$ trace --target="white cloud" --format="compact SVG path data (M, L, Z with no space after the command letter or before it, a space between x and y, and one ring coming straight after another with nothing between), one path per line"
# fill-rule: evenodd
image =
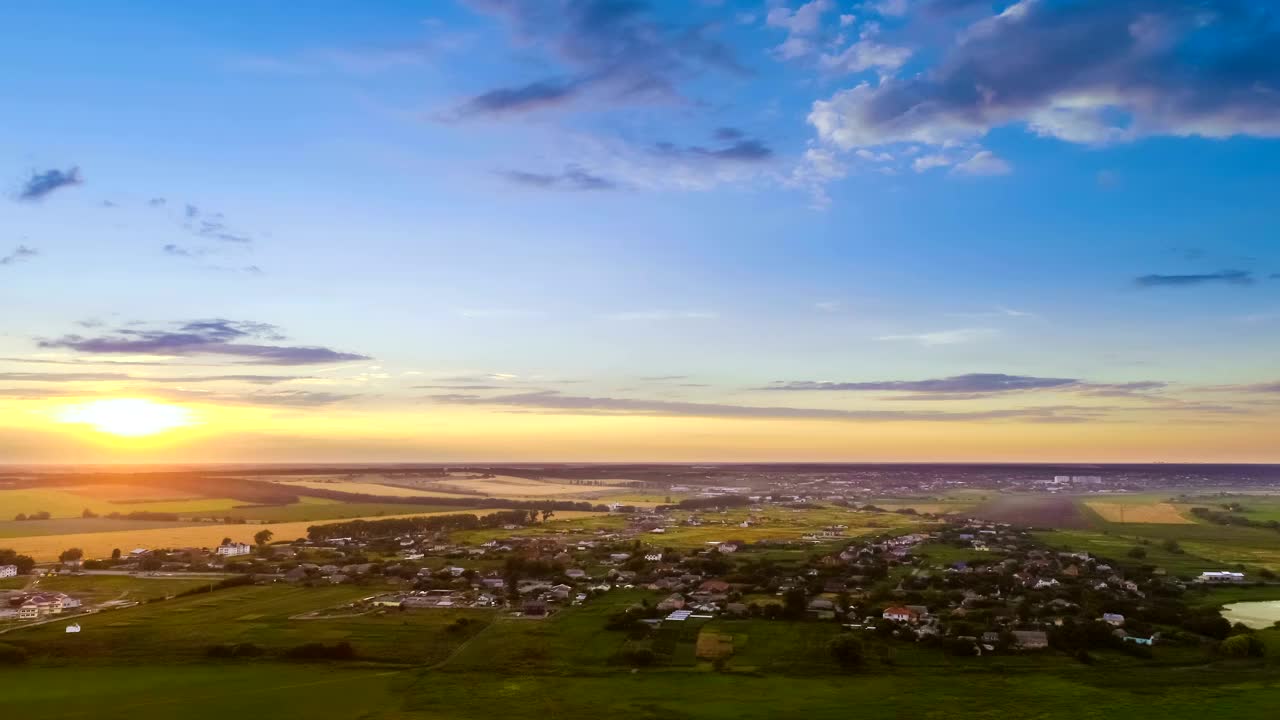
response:
M978 176L1004 175L1012 172L1011 165L988 150L981 150L965 161L956 165L953 169L953 173Z
M886 335L875 339L882 341L903 342L911 342L924 346L940 346L970 343L990 339L999 335L999 331L991 328L963 328L959 329L913 334Z
M915 172L920 173L934 168L943 167L951 165L953 161L944 155L934 154L916 157L912 163L912 167Z

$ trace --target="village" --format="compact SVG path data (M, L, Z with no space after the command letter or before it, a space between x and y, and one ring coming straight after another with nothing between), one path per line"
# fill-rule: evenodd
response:
M368 586L368 594L353 602L308 613L305 617L479 609L526 619L547 618L615 591L641 592L640 599L608 623L639 638L673 624L694 624L717 618L753 618L830 623L832 637L849 635L934 646L957 656L1056 649L1082 655L1102 647L1141 656L1157 644L1197 644L1225 639L1232 626L1214 611L1199 611L1181 599L1203 587L1257 580L1227 569L1182 578L1129 557L1119 560L1048 547L1022 527L979 520L919 518L895 528L854 534L847 524L814 525L793 538L749 541L736 537L782 516L830 518L813 506L725 494L671 507L627 512L622 526L546 523L549 513L505 513L487 530L457 530L441 517L418 525L404 520L359 522L314 533L312 538L277 542L260 534L253 545L230 540L212 549L135 549L99 559L68 558L55 566L37 567L27 588L8 592L0 612L0 627L66 619L68 632L81 632L72 616L131 606L137 602L115 599L89 605L71 594L41 591L41 577L108 575L141 578L207 578L207 591L248 584L289 584L304 588L343 585ZM880 508L838 508L850 518ZM690 544L689 537L716 537Z

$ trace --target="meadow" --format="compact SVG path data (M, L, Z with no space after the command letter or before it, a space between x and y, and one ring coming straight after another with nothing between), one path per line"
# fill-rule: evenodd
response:
M293 647L310 642L330 643L350 642L363 662L428 664L442 660L487 624L493 613L479 610L377 610L367 614L300 619L294 617L311 611L344 605L376 593L376 588L349 586L309 588L281 584L232 588L77 617L82 629L79 634L64 633L64 623L56 622L9 632L2 641L25 648L36 662L64 662L105 664L203 662L210 645L252 643L273 657ZM448 626L462 616L472 621L465 632L449 631Z
M205 587L218 580L198 577L163 576L95 575L63 575L38 578L29 589L39 592L62 592L74 595L86 604L95 604L110 600L124 600L144 602L156 598L169 597L194 588Z

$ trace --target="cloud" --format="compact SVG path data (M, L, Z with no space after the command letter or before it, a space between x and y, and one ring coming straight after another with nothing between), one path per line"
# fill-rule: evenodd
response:
M1240 270L1223 270L1215 273L1199 274L1169 275L1151 274L1138 277L1134 281L1137 286L1145 288L1158 287L1181 287L1211 284L1250 285L1255 282L1252 272Z
M688 375L663 375L659 376L642 376L637 379L647 382L667 382L690 379Z
M967 27L942 59L931 70L905 78L885 78L875 84L865 82L814 103L809 120L823 140L844 149L902 143L940 145L977 140L996 128L1019 124L1035 134L1074 143L1097 144L1157 136L1224 138L1239 135L1280 137L1280 104L1276 101L1280 67L1274 48L1280 44L1275 18L1264 10L1231 0L1122 0L1064 3L1041 0L1022 0Z
M653 147L656 153L665 157L678 157L686 159L754 163L770 160L774 154L771 148L760 140L743 137L740 131L729 128L722 128L715 133L718 139L726 139L721 136L728 130L738 134L728 145L715 149L696 145L682 147L669 142L659 142Z
M938 346L968 343L990 339L998 335L1000 331L989 328L961 328L959 329L913 334L901 334L881 336L875 339L882 341L892 341L913 342L925 346Z
M153 197L147 201L147 205L154 208L157 207L162 207L167 204L167 199L163 197Z
M32 202L41 200L61 188L70 187L82 184L83 180L78 167L73 167L65 171L57 169L52 169L42 172L32 172L30 176L24 183L17 196L17 200Z
M944 394L956 393L965 395L1036 391L1078 385L1080 380L1072 378L1055 378L1013 375L998 373L974 373L943 378L906 381L902 380L863 382L794 381L776 383L759 389L774 391L851 391L860 392L875 391Z
M564 395L556 391L539 391L487 397L465 394L445 394L429 396L425 399L442 404L490 406L579 414L600 415L676 416L775 419L819 419L862 421L915 421L966 422L986 420L1022 420L1036 422L1077 422L1099 416L1106 408L1084 408L1057 406L960 412L877 410L849 410L818 408L771 407L645 399Z
M39 255L39 251L24 245L19 245L10 253L0 257L0 266L14 265L23 262L31 260Z
M931 154L918 157L913 160L912 167L915 172L920 173L932 169L951 165L953 161L944 155L936 154Z
M520 0L467 0L474 9L504 19L518 45L543 53L563 68L562 72L522 84L495 88L471 97L457 108L454 118L513 116L586 101L605 106L679 102L685 100L677 86L705 69L741 75L748 73L727 46L709 37L707 26L682 26L656 20L649 5L639 0L548 0L539 3Z
M106 354L184 356L214 355L235 357L245 364L299 365L336 363L370 359L364 355L336 351L325 347L268 345L261 341L281 341L285 339L275 326L257 322L211 319L178 323L173 330L140 330L130 327L117 329L114 334L96 337L86 337L73 334L54 339L39 340L39 347L68 349L87 354Z
M977 176L989 176L1009 174L1013 169L1007 162L988 150L980 150L973 154L969 159L955 165L952 172L958 174Z
M793 9L781 4L770 9L766 17L766 25L787 30L787 38L772 51L782 59L791 59L809 54L815 47L815 36L821 28L823 16L835 6L832 0L812 0Z
M0 376L0 382L35 382L46 383L89 382L110 382L125 381L170 384L217 382L243 382L251 384L267 385L296 380L315 379L311 376L287 376L240 374L185 376L142 376L123 373L100 372L45 373L35 372L2 372Z
M601 176L593 174L579 167L571 165L558 174L548 174L514 170L500 173L501 177L514 184L539 189L581 191L613 190L618 188L617 183Z

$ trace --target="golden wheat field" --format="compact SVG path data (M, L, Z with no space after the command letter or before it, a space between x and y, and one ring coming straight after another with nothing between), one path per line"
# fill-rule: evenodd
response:
M1168 503L1132 504L1095 501L1085 502L1087 507L1109 522L1156 524L1194 524L1194 521L1186 517L1174 506Z
M286 487L294 486L311 489L330 490L341 492L374 495L386 497L445 497L452 498L467 497L463 494L443 491L430 490L371 482L347 481L341 480L335 481L304 480L283 482L278 483Z
M219 523L186 527L149 529L7 538L0 541L3 546L32 557L38 562L55 561L63 550L74 547L81 548L89 559L109 556L114 548L118 548L127 553L136 548L215 547L227 536L234 541L252 544L254 534L264 529L271 530L276 541L306 537L308 527L360 519L369 520L446 515L466 512L483 516L492 511L482 510L451 510L434 512L379 516L327 521L311 521L263 524L228 525ZM558 521L602 514L588 511L557 511L548 524L553 525Z

